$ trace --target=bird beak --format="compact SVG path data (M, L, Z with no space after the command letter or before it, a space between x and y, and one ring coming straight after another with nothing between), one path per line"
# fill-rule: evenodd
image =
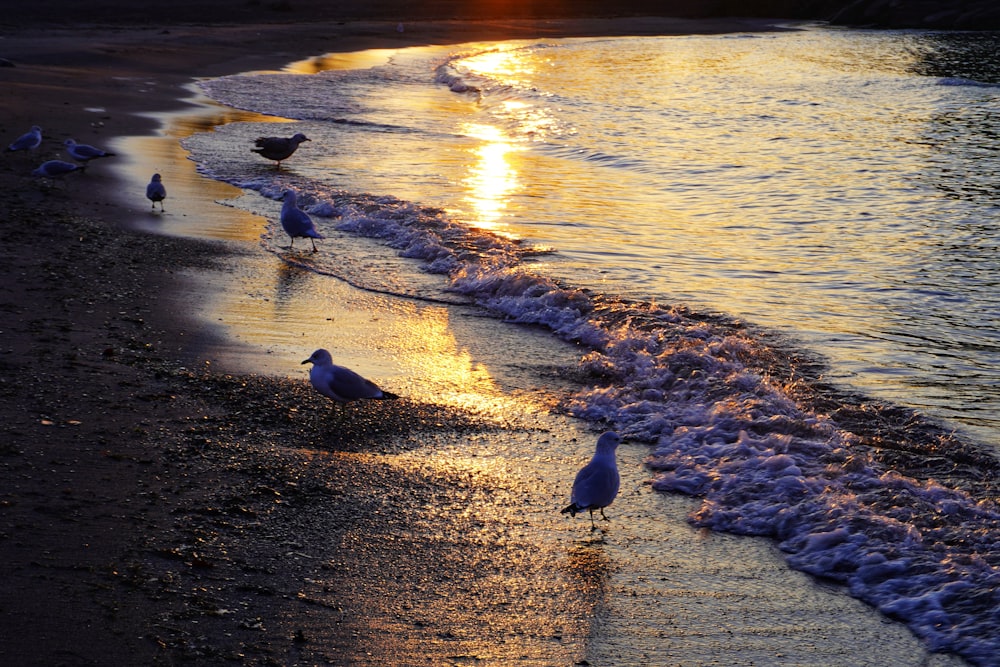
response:
M309 359L305 359L307 360L302 361L300 365L309 363L313 360L311 358Z

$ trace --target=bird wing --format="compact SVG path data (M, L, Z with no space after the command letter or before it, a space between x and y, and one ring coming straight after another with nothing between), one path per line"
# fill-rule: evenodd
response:
M282 227L290 237L310 237L320 239L325 238L323 235L316 231L315 226L310 216L297 207L287 202L282 209L280 220Z
M315 228L310 217L303 211L294 206L286 205L282 211L280 220L283 227L288 234L293 237L305 236Z
M572 488L571 501L581 508L592 508L605 507L611 504L618 492L620 481L619 474L615 466L600 461L591 461L578 472Z
M52 160L42 164L35 172L48 176L57 176L69 173L84 168L78 165L58 160Z
M104 152L89 145L77 144L72 147L70 152L75 157L86 159L100 157L104 155Z
M368 398L380 398L382 394L381 390L373 383L352 370L341 366L333 365L326 367L314 367L310 377L314 386L323 394L335 400L342 402Z
M38 139L37 135L31 132L29 132L21 136L9 145L9 150L15 151L27 149L35 146Z
M262 154L289 154L294 151L296 145L287 138L277 137L263 137L256 140L255 145L261 150L257 151Z
M165 190L165 186L158 182L152 182L147 186L146 197L152 200L165 198L166 193Z
M338 366L334 366L331 388L347 400L351 400L381 397L382 393L376 384L347 368Z

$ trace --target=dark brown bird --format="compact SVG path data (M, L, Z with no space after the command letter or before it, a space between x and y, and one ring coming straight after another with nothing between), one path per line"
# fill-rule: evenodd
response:
M263 157L277 162L277 168L280 169L281 162L291 156L302 142L311 140L301 133L298 133L289 138L279 137L260 137L255 142L256 148L250 150L257 153Z

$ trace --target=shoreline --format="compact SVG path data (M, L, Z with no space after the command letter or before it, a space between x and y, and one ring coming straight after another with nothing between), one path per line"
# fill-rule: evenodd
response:
M242 194L238 188L200 176L178 143L180 138L230 122L246 120L284 121L225 107L203 96L195 87L197 80L245 72L274 70L331 54L427 45L542 38L574 38L627 35L677 35L786 30L769 19L693 19L662 17L615 17L414 22L401 33L391 21L336 22L317 25L282 23L225 26L223 30L190 25L173 27L157 35L166 40L164 47L149 43L149 30L110 32L114 44L95 43L91 48L98 54L109 54L115 64L93 66L119 68L122 60L150 50L159 63L163 58L172 63L165 75L147 81L130 69L114 74L112 79L140 83L156 105L135 97L124 102L132 119L107 140L114 147L127 140L139 151L104 167L113 173L114 182L100 185L102 198L114 200L120 209L113 216L128 229L221 243L257 241L257 235L231 229L253 229L253 222L233 223L236 218L265 220L261 216L218 205L220 201ZM210 326L206 344L177 350L188 364L214 363L231 372L275 372L274 366L252 367L255 351L232 339L203 317L191 322L192 315L174 310L163 324L169 329L180 321L188 331ZM142 194L149 174L166 169L170 210L167 216L148 215ZM219 291L208 281L198 280L193 294L180 290L179 302L211 301ZM54 29L57 43L77 38L61 29ZM372 351L345 351L350 362ZM208 235L192 229L192 222L213 228ZM175 130L163 129L173 119L186 126ZM193 66L196 72L187 77L174 70ZM182 219L177 230L168 228L177 221L177 213ZM31 35L29 50L40 42ZM95 134L102 134L107 127L99 120L101 127ZM135 60L145 68L146 56Z
M120 181L106 178L110 166L96 162L79 178L49 184L28 175L42 160L60 156L63 138L100 146L118 136L148 135L156 130L155 113L185 109L186 87L195 77L280 67L288 62L333 50L329 33L342 30L356 35L336 42L347 51L377 45L387 36L365 24L344 26L292 26L172 27L168 30L28 30L3 36L2 54L16 65L1 71L10 87L0 128L11 141L33 123L42 125L45 141L35 155L6 154L3 163L4 298L3 354L0 359L5 431L0 552L11 574L0 603L4 634L0 654L13 664L171 664L177 659L205 659L223 650L246 655L247 665L302 644L303 628L264 630L258 618L279 619L304 603L273 591L295 591L296 583L255 567L252 561L280 561L288 549L279 540L262 553L240 533L268 533L259 525L293 503L334 512L330 526L366 523L371 534L391 533L373 500L385 481L385 464L351 460L350 454L308 456L336 482L315 481L305 491L296 483L302 472L278 473L303 455L297 449L275 452L273 441L308 441L329 430L318 417L329 409L300 382L220 374L202 366L187 370L205 348L184 304L206 298L205 285L192 284L183 271L208 271L233 253L229 246L132 231L133 223L148 202ZM367 418L338 440L340 447L380 450L411 431L413 415L397 412L394 417ZM471 430L494 429L458 412L408 404L424 423L453 439ZM334 623L324 644L359 645L357 623L370 610L360 609L350 624ZM214 594L202 592L223 572L238 583ZM243 402L250 419L233 420L219 404ZM244 591L257 590L252 610L233 620ZM290 391L298 408L291 413L273 400L274 391ZM220 626L212 639L197 641L195 632L213 622ZM408 559L399 550L413 545L383 546L382 558ZM418 490L439 476L422 474L411 482ZM309 421L291 419L312 408ZM168 209L176 207L168 183ZM18 230L31 219L31 235ZM407 41L422 39L411 29ZM228 212L210 203L217 216Z
M170 27L166 34L151 30L42 31L4 39L7 48L21 41L26 57L5 73L15 85L0 127L10 137L39 122L48 138L35 158L5 154L3 163L4 313L0 379L8 444L1 451L0 554L13 574L0 602L4 631L0 654L13 664L106 664L243 663L419 664L482 660L528 664L630 664L637 652L656 652L662 631L672 628L673 660L729 661L812 654L818 635L826 654L895 656L907 664L959 665L947 656L929 656L906 631L838 591L828 591L782 566L773 544L722 535L696 535L683 519L690 500L650 493L640 445L624 447L623 485L632 500L618 504L608 536L595 540L581 524L557 515L568 485L552 482L589 455L594 435L529 403L504 415L406 399L387 405L353 407L340 419L303 381L252 373L213 352L231 344L192 313L191 304L214 297L203 276L215 274L226 284L244 241L197 241L148 230L172 217L232 217L182 155L187 175L168 182L167 216L152 219L138 186L148 180L146 157L120 167L96 163L77 179L47 185L23 174L68 137L97 145L154 131L157 114L182 110L192 71L203 77L273 67L335 50L348 51L448 39L458 42L525 38L539 22L435 23L397 33L393 22L299 26ZM720 614L726 618L778 610L752 594L736 602L725 589L748 577L792 590L816 627L784 627L781 643L763 643L752 633L706 639L696 632ZM674 562L660 587L633 577L623 562L662 545L668 560L699 552L701 563ZM546 37L606 34L609 25L590 19L545 26ZM687 34L722 22L644 21L641 29ZM651 636L643 636L630 615L649 605ZM737 551L748 571L715 573ZM107 173L135 170L133 183Z

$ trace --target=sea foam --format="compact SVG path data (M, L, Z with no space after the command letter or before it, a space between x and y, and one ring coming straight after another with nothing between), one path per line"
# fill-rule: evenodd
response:
M1000 512L994 503L933 482L909 478L880 464L854 434L839 427L833 418L799 405L782 384L767 376L766 359L774 353L744 328L651 303L632 302L575 288L529 270L519 244L447 221L442 214L387 200L360 216L355 205L333 204L343 216L337 228L380 239L447 277L446 290L466 296L506 322L545 326L559 337L585 347L577 372L589 385L566 399L563 407L572 414L652 445L647 463L654 472L653 489L702 497L702 502L689 519L695 526L776 539L792 567L847 586L852 594L905 623L934 649L958 652L975 665L993 665L1000 650L1000 589L999 558Z

